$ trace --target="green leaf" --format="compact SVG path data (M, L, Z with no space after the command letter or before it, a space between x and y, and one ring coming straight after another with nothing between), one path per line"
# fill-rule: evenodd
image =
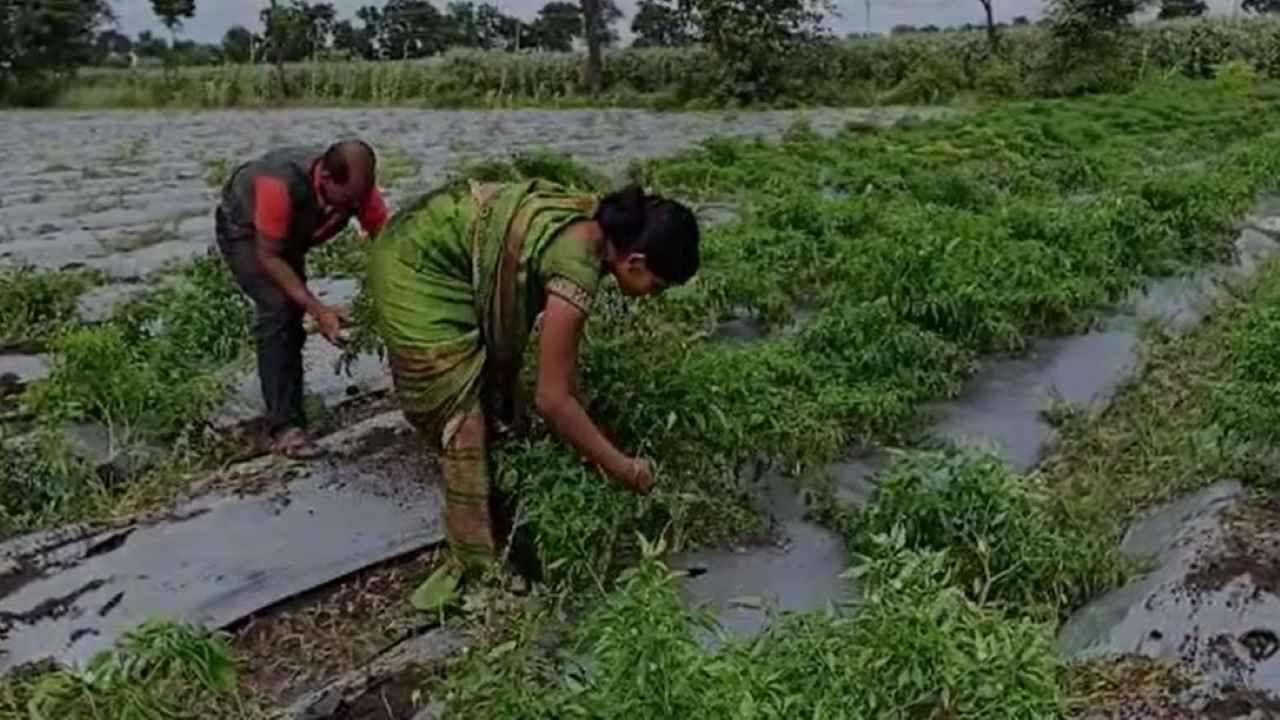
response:
M435 612L440 611L457 600L459 579L457 575L451 574L449 567L440 567L414 591L410 599L410 603L415 609L425 612Z

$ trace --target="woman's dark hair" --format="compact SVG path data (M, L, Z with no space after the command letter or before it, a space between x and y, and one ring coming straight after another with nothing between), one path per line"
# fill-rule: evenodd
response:
M668 285L684 284L697 273L700 263L699 249L700 231L696 217L689 208L678 202L656 195L646 195L640 187L632 185L604 197L599 204L595 217L608 240L619 253L640 253L645 255L647 267Z

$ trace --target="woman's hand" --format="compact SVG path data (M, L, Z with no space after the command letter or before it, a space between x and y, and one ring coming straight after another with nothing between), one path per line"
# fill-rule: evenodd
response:
M655 483L655 471L653 462L647 458L635 457L629 460L629 468L628 477L619 480L624 484L639 495L647 495L651 493Z
M561 439L572 447L588 462L603 470L608 477L626 487L646 495L654 485L653 465L644 459L630 458L619 451L590 418L574 393L578 341L586 313L559 296L551 295L547 301L539 343L537 391L535 401L538 411Z

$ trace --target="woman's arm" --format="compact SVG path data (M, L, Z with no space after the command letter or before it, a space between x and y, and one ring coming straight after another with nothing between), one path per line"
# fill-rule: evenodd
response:
M611 478L636 490L647 491L651 482L647 468L623 454L608 440L591 419L574 394L578 345L586 316L584 312L559 296L550 294L545 309L538 351L537 385L535 403L538 410L560 437L588 461L603 469Z

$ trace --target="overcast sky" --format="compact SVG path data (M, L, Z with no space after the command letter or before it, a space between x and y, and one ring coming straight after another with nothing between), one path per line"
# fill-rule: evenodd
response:
M928 25L950 25L981 21L983 17L979 0L871 0L871 30L882 33L899 24ZM217 42L231 25L238 24L259 30L258 15L268 0L197 0L198 15L184 27L183 36L203 42ZM152 14L150 0L112 0L123 32L133 36L144 29L162 33L163 29ZM837 5L841 17L831 20L832 28L839 34L866 30L866 0L838 0ZM1041 16L1044 0L996 0L997 19L1006 21L1020 15L1036 18ZM525 18L533 17L546 0L493 0L495 4L510 14ZM350 17L358 7L371 4L382 5L381 0L332 0L342 18ZM1215 13L1229 13L1239 4L1238 0L1208 0ZM636 0L619 0L620 7L629 15L634 11ZM438 0L434 5L443 9L446 0ZM622 23L629 28L629 17Z

